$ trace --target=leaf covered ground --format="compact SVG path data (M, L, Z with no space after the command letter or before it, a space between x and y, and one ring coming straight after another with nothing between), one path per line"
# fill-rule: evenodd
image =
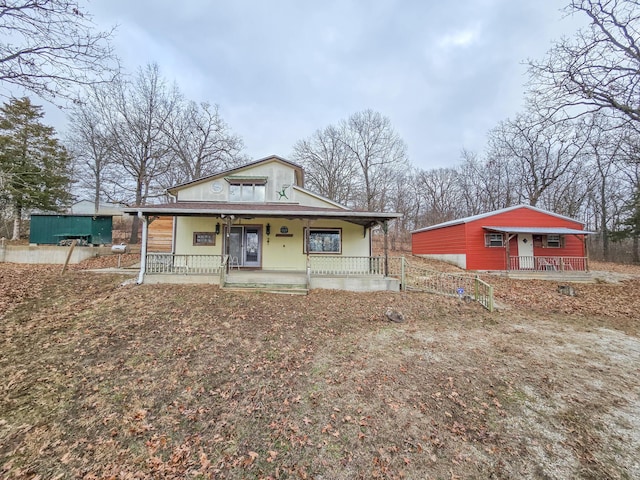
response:
M628 479L640 477L640 353L638 302L640 282L632 279L615 284L577 284L575 298L559 294L552 282L495 279L496 297L508 307L493 313L455 299L420 293L358 293L313 290L307 297L227 292L212 286L123 284L127 277L73 270L61 276L58 267L0 264L0 477L21 479L248 478L366 479L547 478ZM387 306L401 311L408 320L401 325L383 320Z

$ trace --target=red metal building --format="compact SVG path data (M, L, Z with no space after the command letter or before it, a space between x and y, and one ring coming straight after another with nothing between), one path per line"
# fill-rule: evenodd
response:
M584 230L584 224L573 219L534 207L526 205L519 205L487 213L459 219L423 228L412 232L412 254L448 261L468 270L582 271L588 270L588 254L585 240L587 235L591 233Z

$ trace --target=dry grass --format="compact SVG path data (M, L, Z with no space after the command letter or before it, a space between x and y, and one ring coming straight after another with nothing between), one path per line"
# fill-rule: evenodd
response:
M531 308L514 302L510 309L491 314L474 305L426 294L360 293L316 291L305 297L229 293L212 286L122 285L123 277L74 271L61 278L55 270L0 264L0 289L11 293L10 306L0 318L0 477L25 479L72 478L96 479L159 478L447 478L593 478L630 479L639 477L640 426L640 344L637 315L621 307L595 308L615 298L616 306L633 285L592 285L573 299L556 293L559 302L580 301L567 310L544 311L542 302ZM387 305L401 310L409 321L390 325L382 319ZM496 289L525 292L532 286L513 281ZM16 280L33 287L26 294L15 287Z

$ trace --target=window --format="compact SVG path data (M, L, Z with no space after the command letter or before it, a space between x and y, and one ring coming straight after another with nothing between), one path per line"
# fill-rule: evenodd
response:
M193 232L193 246L200 246L215 245L215 232Z
M341 229L315 229L313 228L309 230L309 253L328 253L341 254ZM304 253L307 253L306 243L305 241Z
M266 186L263 182L259 183L251 182L244 182L240 183L231 183L229 187L229 202L264 202L266 195Z
M550 248L560 248L561 246L561 236L557 234L551 234L547 235L547 247Z
M499 233L488 233L486 234L485 235L485 246L488 247L503 247L504 245L503 238L503 234Z

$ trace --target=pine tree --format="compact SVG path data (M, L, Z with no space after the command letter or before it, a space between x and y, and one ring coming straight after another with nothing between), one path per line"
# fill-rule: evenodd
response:
M68 153L55 137L55 129L40 122L43 116L42 107L33 104L26 98L14 99L0 107L0 196L4 197L6 204L12 208L14 221L13 240L19 239L22 215L33 208L48 211L59 211L69 204L72 198L69 189L71 181L69 168L71 164Z
M630 238L632 241L632 262L637 264L640 263L640 190L637 189L632 199L628 202L623 211L626 215L622 220L616 231L610 233L610 237L615 241L619 241Z

